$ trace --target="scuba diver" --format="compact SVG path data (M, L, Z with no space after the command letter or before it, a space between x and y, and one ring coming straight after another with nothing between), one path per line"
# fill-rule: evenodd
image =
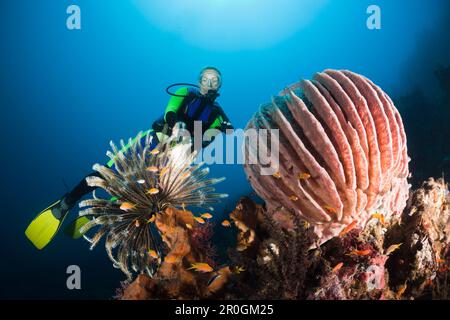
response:
M220 71L213 67L206 67L201 70L199 77L199 84L195 85L183 83L171 85L166 90L171 96L166 108L164 115L153 123L152 128L136 138L145 139L148 135L152 135L152 149L160 142L172 135L172 130L176 124L181 122L193 137L194 121L201 121L203 132L209 138L201 146L205 147L215 139L213 135L208 135L207 129L217 129L208 132L225 132L233 128L228 118L216 100L219 95L218 91L222 84L222 77ZM38 214L25 231L26 237L39 249L43 249L53 239L65 218L70 211L83 196L93 191L96 188L88 186L85 178L80 181L78 185L60 199ZM81 226L77 219L72 224L69 231L74 238L82 236L76 232ZM173 93L169 91L171 87L185 85ZM110 168L114 166L114 161L110 160L106 165ZM96 176L100 175L96 172L87 176ZM128 144L122 151L128 150Z

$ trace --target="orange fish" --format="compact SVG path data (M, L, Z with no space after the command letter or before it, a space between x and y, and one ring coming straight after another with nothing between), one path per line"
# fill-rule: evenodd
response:
M352 251L348 254L346 255L353 255L364 256L369 255L372 251L369 249L365 249L367 250L354 250Z
M337 273L343 266L344 265L343 262L338 263L335 267L333 267L332 271L333 273Z
M136 205L129 202L123 202L120 207L120 209L124 211L128 211L133 209L137 206Z
M302 173L298 174L298 179L302 180L306 180L310 178L312 176L308 173Z
M184 179L190 176L191 175L191 171L188 171L184 173L181 175L182 180L183 179Z
M188 229L192 229L193 228L191 224L187 223L186 222L186 226Z
M155 188L150 188L147 192L146 194L154 195L159 193L159 189Z
M281 176L280 172L277 172L272 175L272 176L277 179L280 179L281 177Z
M388 247L388 249L387 249L385 254L388 255L400 248L400 246L403 244L401 243L397 244L395 244Z
M357 222L359 221L355 220L353 221L339 233L339 237L341 237L348 233L353 229L354 229L357 224Z
M288 198L292 201L298 201L299 199L297 196L293 195Z
M436 262L439 264L445 263L445 260L440 258L439 258L435 260L437 261Z
M150 153L152 155L156 155L160 153L161 152L157 149L153 149Z
M164 262L166 262L170 264L175 263L178 261L177 257L173 255L169 255L171 256L167 256L164 260Z
M194 218L198 223L203 224L205 223L205 220L203 218L199 217L194 217Z
M198 272L208 273L213 271L213 269L209 264L205 263L193 263L190 268L186 269L189 270L194 270Z
M167 173L167 172L169 169L169 167L165 167L163 168L162 168L160 172L160 176L162 176Z
M139 220L135 220L135 226L136 228L140 227L140 223Z
M322 207L324 208L324 209L330 213L336 214L337 212L338 211L334 208L328 205L326 205Z
M229 220L226 220L222 221L221 225L225 227L230 227L231 225L230 221Z
M158 255L156 251L154 250L149 250L148 253L152 258L157 259L158 257Z
M146 172L147 171L154 173L158 172L159 171L158 167L154 166L150 166L146 168Z
M385 223L385 219L384 215L379 213L374 213L376 214L372 214L371 217L371 218L378 219L381 223L382 224L384 225Z
M406 290L407 289L407 285L406 283L402 285L401 285L397 293L397 299L401 298Z
M205 213L200 216L206 219L211 219L213 216L209 213Z

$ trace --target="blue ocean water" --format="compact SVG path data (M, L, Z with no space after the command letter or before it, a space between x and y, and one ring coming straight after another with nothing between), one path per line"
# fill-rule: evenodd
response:
M450 63L450 44L448 32L449 5L447 0L386 0L306 1L292 0L236 1L154 0L150 1L17 0L1 2L0 7L0 135L2 140L1 175L1 193L0 298L109 299L125 276L113 267L101 245L91 251L84 240L73 241L60 233L44 251L37 251L24 236L24 230L35 214L67 192L65 184L71 187L90 172L93 164L105 162L109 141L133 136L149 128L154 120L161 115L169 98L164 89L173 82L195 82L200 69L208 64L218 67L223 75L223 85L219 101L236 128L243 128L260 104L267 102L285 86L327 68L347 69L366 75L393 97L405 95L415 88L424 88L432 96L437 85L433 76L433 67ZM211 176L226 176L227 181L218 186L218 190L231 194L227 202L217 208L217 220L221 219L225 209L231 210L238 198L251 192L241 165L212 165ZM68 290L66 286L66 267L73 264L80 265L82 272L82 290ZM381 8L382 24L381 30L369 30L366 25L368 6L374 4ZM67 30L67 7L73 3L81 8L81 30Z

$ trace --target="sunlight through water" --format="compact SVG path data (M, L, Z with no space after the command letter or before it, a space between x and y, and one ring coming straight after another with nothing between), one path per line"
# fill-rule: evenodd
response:
M229 51L268 48L288 38L311 23L315 17L329 0L189 0L133 0L137 6L154 26L181 37L187 43L207 49Z

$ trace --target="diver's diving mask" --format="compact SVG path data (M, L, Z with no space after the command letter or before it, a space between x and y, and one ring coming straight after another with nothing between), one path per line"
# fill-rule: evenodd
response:
M218 90L221 86L221 78L217 71L216 71L212 69L207 69L201 74L200 79L200 93L204 95L208 94L210 92L217 92Z

